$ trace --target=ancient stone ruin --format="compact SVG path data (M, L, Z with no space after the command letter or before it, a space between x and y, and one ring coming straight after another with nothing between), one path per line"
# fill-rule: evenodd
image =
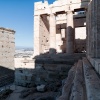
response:
M27 100L29 99L40 100L94 100L99 100L100 98L100 81L99 76L100 72L99 67L99 58L100 56L99 51L100 47L99 42L99 31L100 27L99 23L100 23L99 19L100 15L99 12L100 6L99 8L100 1L98 0L58 0L54 2L52 3L54 4L48 4L47 0L43 1L45 2L35 2L34 7L34 50L33 59L31 58L25 58L19 61L19 66L16 66L15 77L15 81L17 85L28 87L34 87L36 90L33 89L35 94L32 95L34 96L28 96L28 97L25 95L30 95L30 90L25 91L21 95L22 98L26 97Z
M0 87L10 83L14 82L14 60L15 46L15 42L14 35L15 31L13 30L1 27L0 28L0 52L1 50L0 55L0 60L1 58L0 63Z
M100 100L100 62L100 47L99 43L100 27L100 13L99 15L100 7L100 0L58 0L54 2L52 3L54 4L48 4L47 0L43 1L45 2L39 1L41 2L35 2L34 5L34 52L33 56L29 58L28 57L17 59L19 58L16 58L15 75L15 83L18 87L19 86L27 87L28 89L23 90L19 96L20 99L31 100Z

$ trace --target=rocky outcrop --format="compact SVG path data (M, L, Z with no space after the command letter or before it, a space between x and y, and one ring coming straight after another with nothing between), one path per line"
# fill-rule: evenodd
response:
M47 86L43 85L39 85L41 86L37 86L37 91L42 92L44 92L46 88L45 87Z

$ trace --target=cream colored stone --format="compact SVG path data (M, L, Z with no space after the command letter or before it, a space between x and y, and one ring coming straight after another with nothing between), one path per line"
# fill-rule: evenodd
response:
M73 49L70 49L69 51L72 52L74 51L74 47L73 45L74 41L73 39L73 43L72 41L71 43L72 39L70 40L69 45L68 44L69 39L71 38L73 37L72 34L68 37L70 38L68 39L66 38L68 38L65 34L66 37L63 36L63 39L61 41L56 40L56 36L58 35L56 35L58 32L56 30L66 29L66 24L68 24L68 22L69 21L69 27L71 22L72 23L71 17L67 18L66 12L67 14L70 11L74 12L74 9L80 9L82 4L82 8L87 8L88 3L89 1L84 2L79 0L73 1L74 0L69 1L71 0L64 1L66 0L59 0L54 2L52 3L54 4L48 4L48 3L46 0L43 4L42 0L41 2L36 2L34 6L35 6L34 17L34 48L35 46L34 51L34 56L37 55L41 54L42 53L46 53L50 51L48 50L53 50L54 52L56 51L63 52L67 51L69 50L67 50L65 50L69 48L73 48ZM81 19L73 19L75 20L72 22L76 22L74 24L75 27L85 26L84 23L86 22L85 19L85 18ZM83 14L78 14L77 16L75 11L75 14L73 13L72 15L75 15L75 16L73 17L76 18L78 16L82 15ZM66 31L70 30L71 29L67 29ZM58 45L60 44L60 46L56 46ZM85 13L84 16L86 16ZM61 31L60 33L62 33ZM68 48L67 46L68 46L69 46ZM35 27L36 26L38 27ZM65 46L66 44L66 47ZM72 44L72 47L71 46Z
M10 29L5 29L7 28L0 27L0 52L1 50L0 57L1 61L0 62L0 66L1 66L8 69L14 70L14 60L15 48L14 35L15 31Z

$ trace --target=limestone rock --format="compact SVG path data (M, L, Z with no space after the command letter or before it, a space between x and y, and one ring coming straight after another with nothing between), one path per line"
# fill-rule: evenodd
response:
M39 85L41 86L37 86L37 91L42 92L44 92L46 88L45 87L47 86L43 85Z

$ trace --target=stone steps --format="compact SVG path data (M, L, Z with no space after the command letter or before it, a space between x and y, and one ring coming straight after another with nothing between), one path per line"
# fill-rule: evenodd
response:
M73 84L71 92L70 100L86 100L85 95L85 85L83 73L83 69L82 66L83 68L82 64L82 60L79 60L77 64L77 65L74 81L73 79Z
M87 100L100 100L100 79L96 73L94 69L87 59L85 58L83 58L83 63L84 75L86 86L87 96Z
M23 73L19 73L21 72L19 71L17 72L16 70L15 75L18 77L14 79L16 80L15 81L17 85L25 86L29 86L26 84L33 84L33 83L37 85L42 84L47 84L59 82L61 83L63 79L65 79L68 75L69 70L71 69L72 65L80 59L82 59L83 56L85 56L85 54L68 54L64 53L66 54L56 54L52 55L46 54L42 54L34 58L35 62L35 68L36 69L32 70L32 73L29 69L29 72L28 71L28 68L27 71L28 73L27 73L24 73L24 70ZM29 74L30 72L31 74L31 76L29 76Z
M66 61L64 60L54 60L48 59L50 60L44 59L46 60L41 59L43 60L39 59L41 60L36 60L35 63L38 64L64 64L73 65L75 61L76 62L78 61L73 59L70 60L70 59Z
M62 54L58 54L48 55L50 54L47 55L43 54L36 57L36 58L40 59L38 58L52 58L50 59L55 58L66 59L73 58L77 58L78 57L79 58L87 56L84 54L86 53L80 53L68 54L64 53Z
M77 64L76 63L76 68L75 66L71 68L68 74L68 78L66 80L64 85L62 89L62 95L56 100L100 100L100 79L96 73L92 66L87 59L88 58L83 58L83 60L79 60ZM74 71L71 70L75 69L74 70Z
M83 53L79 53L81 54L57 54L50 56L52 55L42 55L35 58L35 63L38 64L36 63L41 64L71 64L72 65L80 59L86 55Z
M69 96L71 91L71 86L72 88L74 78L75 76L77 65L75 64L70 70L68 73L68 76L64 83L64 85L62 89L62 95L56 100L69 100Z

